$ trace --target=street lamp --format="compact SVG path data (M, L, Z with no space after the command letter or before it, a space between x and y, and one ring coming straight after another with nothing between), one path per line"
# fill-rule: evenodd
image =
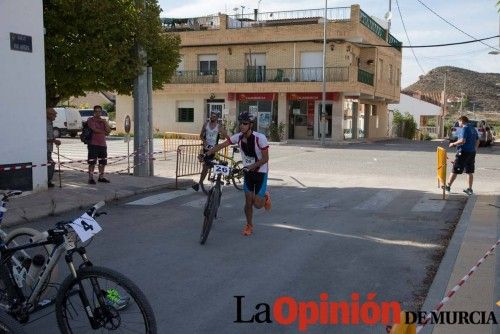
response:
M324 20L323 23L323 50L322 73L322 96L321 119L320 125L321 137L321 145L324 146L325 144L325 127L326 115L325 111L326 89L326 75L325 71L326 59L326 33L327 11L327 0L325 0Z

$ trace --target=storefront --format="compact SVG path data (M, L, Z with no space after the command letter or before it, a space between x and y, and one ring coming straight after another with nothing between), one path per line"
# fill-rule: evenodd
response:
M272 122L277 122L278 115L277 112L278 108L277 93L228 93L228 100L231 101L236 100L236 120L240 113L247 111L253 113L257 121L254 125L254 130L269 136L269 128Z
M321 137L320 126L322 107L322 93L318 93L287 93L288 115L289 137L291 139L317 139ZM331 138L332 134L332 119L333 103L339 101L340 94L335 92L327 92L325 98L325 115L327 126L325 136L327 138Z

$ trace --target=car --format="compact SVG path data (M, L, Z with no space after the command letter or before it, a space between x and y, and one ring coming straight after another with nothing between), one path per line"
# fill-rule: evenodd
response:
M57 138L64 136L68 134L72 137L76 137L77 133L82 130L82 119L77 109L66 107L58 107L54 108L57 114L55 119L53 122L53 129L54 137Z
M480 143L480 146L483 146L488 145L488 141L486 127L486 123L483 119L483 121L473 120L469 120L469 124L473 126L476 129ZM454 142L458 139L457 136L457 132L460 128L458 122L455 122L454 126L452 127L450 132L449 139L450 142ZM490 144L491 142L491 137L490 139Z
M84 123L86 123L88 119L94 115L94 113L93 109L80 109L79 112L81 116L83 124ZM109 121L109 117L106 111L104 110L102 110L101 114L101 118L105 119L108 123Z

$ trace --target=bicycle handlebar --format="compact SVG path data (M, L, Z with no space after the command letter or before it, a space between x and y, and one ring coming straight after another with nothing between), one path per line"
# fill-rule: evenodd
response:
M7 201L8 199L8 198L20 195L21 193L22 195L22 191L18 190L11 190L13 191L8 191L4 193L2 193L2 201Z

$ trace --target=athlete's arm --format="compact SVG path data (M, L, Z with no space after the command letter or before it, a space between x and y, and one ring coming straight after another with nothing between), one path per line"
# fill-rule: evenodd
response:
M226 141L222 143L217 145L211 149L206 152L206 154L207 156L215 154L218 151L232 144L230 140L226 140Z

